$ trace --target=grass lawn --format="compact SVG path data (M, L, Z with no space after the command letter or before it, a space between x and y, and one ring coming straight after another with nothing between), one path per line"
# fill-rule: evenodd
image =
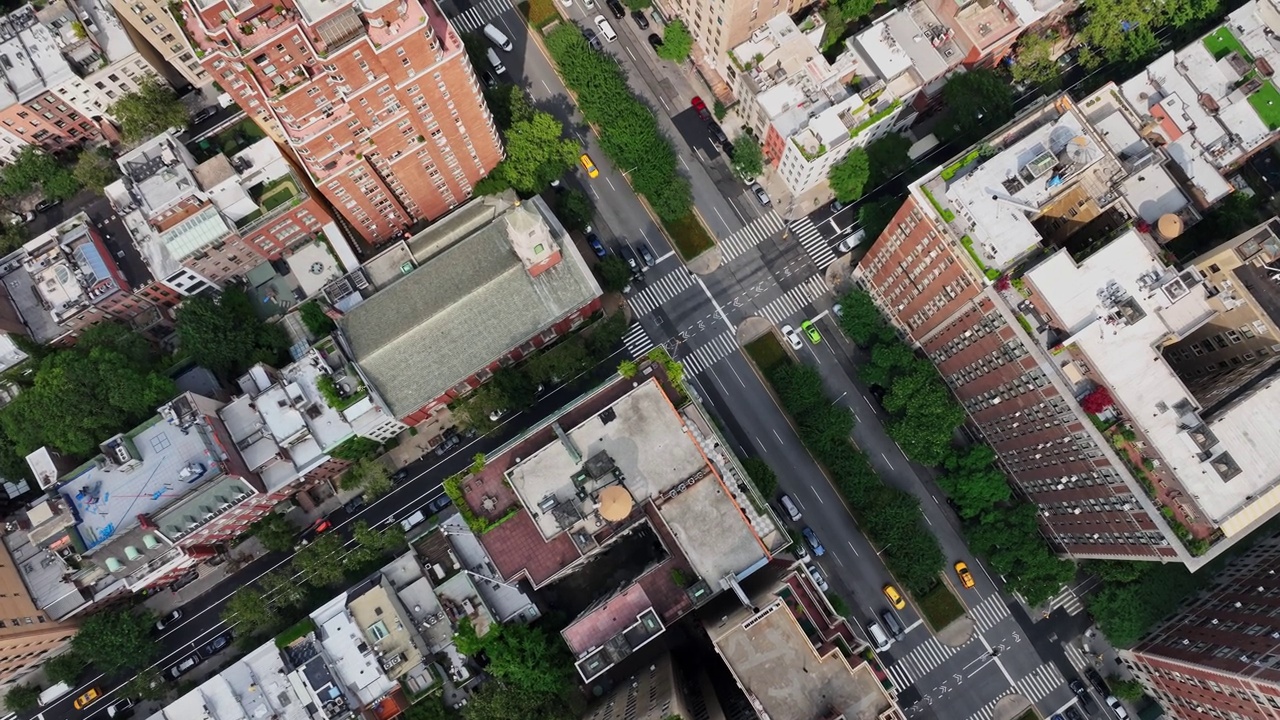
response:
M745 349L748 355L762 372L766 374L775 367L781 364L789 362L787 354L773 333L767 333L746 345Z
M1267 80L1261 88L1248 97L1249 102L1264 123L1272 131L1280 129L1280 93L1271 80Z
M1204 38L1203 43L1215 60L1219 60L1234 52L1238 53L1248 61L1252 61L1252 57L1227 26L1223 26Z
M563 18L555 6L556 0L529 0L520 3L517 7L518 11L530 25L541 30L552 22Z
M672 239L676 250L686 262L715 246L715 241L708 233L691 209L685 216L674 222L663 221L663 225Z
M940 630L964 615L964 607L945 582L939 581L934 588L924 595L915 597L917 606L923 617L935 631Z
M265 212L269 212L275 208L290 201L294 197L298 195L299 191L291 176L286 175L265 188L259 202Z

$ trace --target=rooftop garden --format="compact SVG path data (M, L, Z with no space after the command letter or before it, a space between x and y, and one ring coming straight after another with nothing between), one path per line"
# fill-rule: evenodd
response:
M1204 38L1203 43L1215 60L1220 60L1234 52L1239 54L1246 60L1251 62L1253 58L1227 26L1222 26Z
M331 408L340 412L350 407L367 396L367 389L359 382L356 390L344 396L331 375L325 374L317 378L316 385L318 391ZM348 376L355 378L354 374Z
M855 126L850 131L851 137L856 137L864 130L877 123L892 113L900 107L901 103L900 99L895 99L890 105L875 113Z
M200 140L188 146L197 162L203 162L218 154L223 154L229 157L234 155L267 136L251 118L246 117L238 123L212 137Z
M1248 97L1248 101L1260 118L1267 126L1269 130L1274 131L1280 128L1280 93L1271 80L1267 80L1260 88Z
M999 271L993 268L987 267L978 253L973 246L974 244L972 238L965 234L961 239L961 243L975 264L988 280L994 281L998 279L1000 275Z
M812 161L826 154L827 148L825 145L820 143L816 151L812 152L808 151L802 143L793 137L793 143L804 158L808 161Z

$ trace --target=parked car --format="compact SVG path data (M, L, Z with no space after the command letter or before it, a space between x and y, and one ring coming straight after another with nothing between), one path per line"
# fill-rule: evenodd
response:
M650 25L649 21L641 10L636 10L631 13L631 16L638 27L643 30L649 29Z
M705 122L711 122L713 118L710 111L707 107L702 99L698 96L694 96L691 100L691 106L702 120Z
M954 569L962 585L966 589L970 589L975 587L975 581L965 562L959 561L954 564Z
M752 183L751 190L756 197L759 203L763 206L767 206L771 204L771 199L763 188L757 183Z
M803 343L799 335L791 325L785 325L781 328L781 332L795 350L799 350L803 347Z
M448 507L452 504L452 500L448 494L442 494L431 501L430 501L427 507L428 511L432 514L438 513Z
M1129 716L1128 712L1121 702L1114 695L1108 695L1105 700L1106 703L1120 720L1128 720Z
M392 474L391 478L392 484L398 484L408 479L410 473L407 468L403 468Z
M363 493L354 497L345 503L344 508L349 515L354 515L367 505Z
M830 208L833 214L842 211L848 204L836 199L831 203Z
M621 258L625 260L632 273L633 277L638 279L642 275L643 271L638 259L628 243L624 242L619 245L618 253Z
M728 142L728 138L719 124L713 122L709 124L709 133L713 141L720 145Z
M491 422L496 422L506 414L507 409L503 408L493 410L489 413L488 417Z
M127 698L120 698L107 706L106 711L108 717L113 718L119 718L126 717L132 714L132 710L134 706L134 700Z
M200 664L203 660L198 653L193 653L177 663L171 666L165 670L164 676L172 680L176 680Z
M882 591L894 609L900 610L906 607L905 601L894 585L890 584L886 584L882 589Z
M102 696L101 689L95 686L89 689L79 696L73 702L73 707L77 710L81 710L99 700Z
M829 591L829 585L822 573L821 569L815 564L810 563L804 566L810 577L813 581L815 585L820 591L825 592Z
M209 641L197 651L199 655L203 659L207 659L230 646L234 636L231 630L227 630L213 638Z
M603 258L609 254L607 250L595 233L588 233L586 237L589 245L598 258Z
M594 21L596 26L604 40L611 43L617 41L617 35L611 24L603 15L597 15Z
M821 334L811 320L806 320L802 322L800 327L805 336L814 344L820 344L822 340Z
M1073 705L1065 709L1066 720L1085 720L1085 719L1081 712Z
M646 243L641 243L637 245L637 250L645 267L654 267L656 264L656 259L652 251Z
M792 499L784 493L779 496L778 502L784 514L794 522L799 522L802 518L801 512Z
M801 531L806 541L812 550L815 556L821 556L825 554L825 549L821 542L814 531L810 527L806 526Z
M35 212L44 212L60 204L61 200L44 199L34 207Z
M190 119L190 124L195 125L199 124L211 118L218 113L218 109L214 107L205 107L195 112Z
M838 318L843 318L843 308L842 304L837 303L832 306L832 313Z
M1092 714L1095 709L1095 705L1086 686L1083 681L1078 678L1071 678L1069 681L1069 687L1077 697L1082 707L1086 713Z
M332 528L332 522L327 518L323 517L318 519L314 522L300 534L299 539L300 544L304 545L308 544L321 534Z
M881 621L884 623L884 627L892 634L896 640L902 640L906 633L906 629L895 612L888 610L883 610L880 614Z
M599 52L602 48L602 44L598 36L594 32L589 29L583 29L583 34L589 46L589 47Z
M497 82L495 76L486 70L481 70L481 77L485 87L492 88L496 87Z
M175 625L183 616L183 611L179 608L171 611L162 617L155 623L154 627L156 631L163 631Z
M1101 696L1105 697L1111 695L1109 688L1100 673L1092 667L1085 670L1085 676L1092 686Z
M663 43L663 39L657 33L652 33L648 35L647 40L648 44L656 51Z
M859 245L865 237L866 233L864 229L858 229L840 241L837 247L837 252L842 254L851 251L853 247Z
M606 5L612 13L616 19L621 19L625 18L627 14L626 9L619 0L606 0Z

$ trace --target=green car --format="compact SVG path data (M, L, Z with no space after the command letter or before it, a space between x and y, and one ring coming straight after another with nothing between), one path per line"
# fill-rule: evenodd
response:
M807 320L802 322L800 326L801 330L813 344L821 344L822 338L818 330L812 321Z

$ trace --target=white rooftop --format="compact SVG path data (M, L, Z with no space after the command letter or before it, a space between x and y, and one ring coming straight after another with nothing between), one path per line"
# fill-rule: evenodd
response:
M336 676L337 681L350 692L357 696L360 705L368 705L399 686L380 669L376 652L364 644L364 630L355 624L347 608L348 594L344 592L309 615L320 630L324 657Z
M222 720L261 720L267 718L282 720L309 720L313 717L306 707L312 698L299 692L290 681L281 653L272 641L259 646L197 687L150 716L150 720L188 720L206 717Z
M855 36L856 43L860 46L866 59L874 66L881 78L893 78L910 69L913 65L912 59L900 42L888 20L893 17L903 17L910 23L910 17L895 10L888 18L884 18Z
M1152 241L1132 229L1077 265L1065 250L1057 253L1027 273L1039 294L1065 325L1072 343L1086 356L1091 367L1185 487L1203 514L1230 535L1280 503L1280 433L1273 420L1280 415L1280 384L1270 384L1209 420L1209 429L1217 440L1199 448L1188 431L1200 422L1194 398L1157 349L1164 339L1183 337L1215 316L1194 270L1179 272L1164 266ZM1199 457L1202 449L1211 456L1203 462ZM1230 465L1239 467L1233 476Z

